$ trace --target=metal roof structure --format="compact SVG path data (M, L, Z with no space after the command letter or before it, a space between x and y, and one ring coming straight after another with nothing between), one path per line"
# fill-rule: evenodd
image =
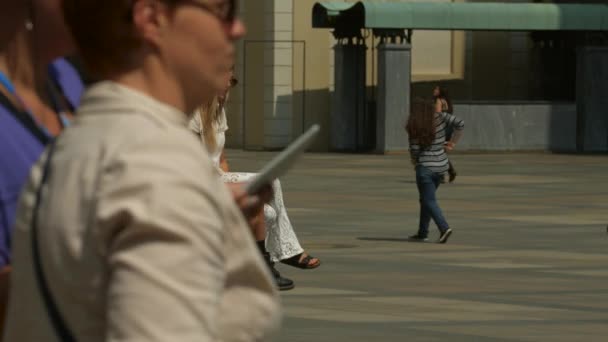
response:
M608 4L505 3L470 3L466 2L452 3L418 2L398 3L390 2L360 1L355 3L341 2L318 2L313 7L313 28L335 28L339 26L355 29L361 28L380 29L460 30L513 31L608 31Z

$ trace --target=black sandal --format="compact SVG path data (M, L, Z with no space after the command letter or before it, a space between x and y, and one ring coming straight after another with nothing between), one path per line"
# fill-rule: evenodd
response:
M310 255L308 255L301 260L300 259L302 255L302 253L299 254L294 256L280 261L281 263L294 267L304 269L312 269L316 268L321 265L321 261L317 258L313 257ZM317 263L310 264L310 263L313 259L317 259Z

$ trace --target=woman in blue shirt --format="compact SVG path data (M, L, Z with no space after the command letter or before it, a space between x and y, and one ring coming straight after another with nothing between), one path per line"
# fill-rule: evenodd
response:
M51 61L72 51L72 41L63 21L59 0L31 1L13 0L2 2L3 19L0 23L0 270L0 328L3 321L7 284L10 271L10 248L13 222L19 193L29 174L31 166L37 161L45 146L64 127L71 106L76 106L82 86L73 68L63 60ZM53 76L53 80L49 80L49 75Z

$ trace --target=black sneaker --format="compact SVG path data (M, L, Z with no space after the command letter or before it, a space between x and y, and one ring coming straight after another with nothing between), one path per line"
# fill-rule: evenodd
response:
M290 279L281 276L280 272L275 268L275 263L271 259L270 254L266 251L264 239L260 241L255 241L262 255L264 260L270 271L273 277L275 283L279 291L291 290L295 287L294 282Z
M449 227L448 229L442 232L439 238L438 243L442 243L442 244L446 243L448 239L452 233L452 231Z
M273 267L271 267L271 272L273 276L275 282L279 291L284 291L293 289L295 287L294 282L290 279L281 276L281 275L277 269Z
M428 238L426 236L418 235L420 234L416 234L408 237L409 240L412 241L424 242L428 241Z

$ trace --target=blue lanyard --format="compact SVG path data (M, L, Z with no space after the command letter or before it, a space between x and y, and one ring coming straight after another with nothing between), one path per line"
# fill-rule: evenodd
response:
M4 73L0 71L0 82L11 94L16 95L16 93L14 85L12 83Z
M21 98L17 95L15 87L9 79L4 73L0 71L0 82L7 90L10 93L19 101L24 108L26 113L29 114L33 121L37 123L39 127L44 133L46 135L51 139L52 135L47 128L43 126L25 105ZM64 128L69 125L69 120L63 113L59 113L59 117Z
M62 107L60 103L62 101L57 97L59 96L58 91L55 87L54 82L48 82L48 88L51 101L54 107L61 124L63 128L70 126L70 121L66 113L60 108Z
M62 112L58 114L61 120L62 125L64 128L69 126L70 125L70 121L66 114Z

